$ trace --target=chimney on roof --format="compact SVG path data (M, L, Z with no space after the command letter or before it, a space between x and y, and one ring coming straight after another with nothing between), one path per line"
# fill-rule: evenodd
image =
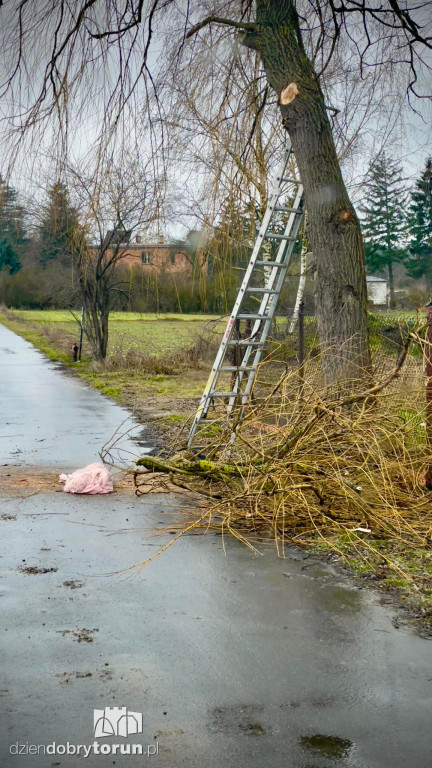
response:
M143 235L137 234L135 240L137 244L143 243L142 242L142 236Z
M165 243L165 239L164 236L160 235L159 234L158 240L159 244L163 244Z

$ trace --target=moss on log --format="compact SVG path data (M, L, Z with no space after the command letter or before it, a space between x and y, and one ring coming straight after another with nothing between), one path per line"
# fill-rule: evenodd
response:
M204 479L223 480L242 477L247 472L247 468L238 467L228 464L219 464L203 459L196 459L190 460L182 456L175 457L170 461L165 461L157 457L145 456L136 461L136 465L143 467L151 471L165 473L169 474L174 473L200 477Z

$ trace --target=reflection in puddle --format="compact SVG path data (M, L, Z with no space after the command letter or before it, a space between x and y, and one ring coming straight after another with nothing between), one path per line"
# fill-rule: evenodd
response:
M341 613L345 611L357 612L361 609L363 597L357 590L348 586L332 585L323 590L321 597L321 603L326 610L335 613Z
M300 737L300 743L303 749L317 753L327 757L338 759L341 759L347 757L353 745L350 740L334 736L330 736L319 734L312 734L314 735Z

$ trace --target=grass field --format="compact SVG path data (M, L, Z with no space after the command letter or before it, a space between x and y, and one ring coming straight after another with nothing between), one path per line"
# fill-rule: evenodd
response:
M155 425L164 442L173 436L175 428L181 427L194 415L228 319L212 315L150 314L115 312L110 314L108 352L106 361L102 364L93 361L88 343L84 338L82 360L81 364L72 364L71 346L79 340L79 312L75 320L70 312L62 310L3 310L0 314L0 321L35 345L51 359L63 363L101 392L134 411L141 421ZM277 336L285 340L275 342L275 348L281 352L281 359L295 361L296 350L292 340L286 341L286 318L280 317L277 321ZM272 372L266 371L266 378L278 378L280 365ZM221 379L221 386L229 388L230 374Z
M109 347L108 356L111 357L120 351L124 353L131 349L137 350L144 354L161 356L174 349L189 347L196 343L198 337L212 321L218 320L216 316L194 315L180 315L170 314L162 315L119 312L114 312L110 315L109 328ZM68 343L79 337L79 327L70 312L59 310L14 310L7 313L34 330L58 332L64 335L64 341ZM59 336L59 352L69 352L64 347ZM84 340L84 357L89 356L87 345Z
M73 365L71 351L72 344L79 339L79 327L69 311L3 310L0 314L0 321L35 345L52 360L61 362L104 394L133 410L143 423L151 423L166 441L193 414L207 379L210 365L226 322L215 316L167 314L163 315L113 312L110 317L108 357L103 365L91 360L89 345L84 339L82 363Z
M82 361L79 365L72 364L71 347L79 338L79 312L75 318L67 310L3 310L0 314L0 321L35 345L51 359L68 365L81 377L105 394L132 409L147 423L156 419L161 431L167 433L167 417L170 434L173 422L180 423L192 415L205 384L227 320L212 315L150 314L115 312L110 314L108 354L104 365L93 362L88 342L84 339ZM397 321L404 325L415 320L413 313L387 313L371 317L371 346L374 357L393 355L397 350L394 340L386 337L387 325L391 328ZM286 338L286 319L281 317L277 319L275 350L279 360L295 362L297 351L296 337ZM318 347L315 319L307 317L305 321L305 344L309 352Z

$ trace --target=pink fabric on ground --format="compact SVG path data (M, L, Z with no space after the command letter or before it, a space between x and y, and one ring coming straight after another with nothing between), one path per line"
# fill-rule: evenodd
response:
M113 492L113 484L109 470L102 463L93 463L68 475L64 474L60 475L60 482L64 483L64 492L76 494L105 494Z

